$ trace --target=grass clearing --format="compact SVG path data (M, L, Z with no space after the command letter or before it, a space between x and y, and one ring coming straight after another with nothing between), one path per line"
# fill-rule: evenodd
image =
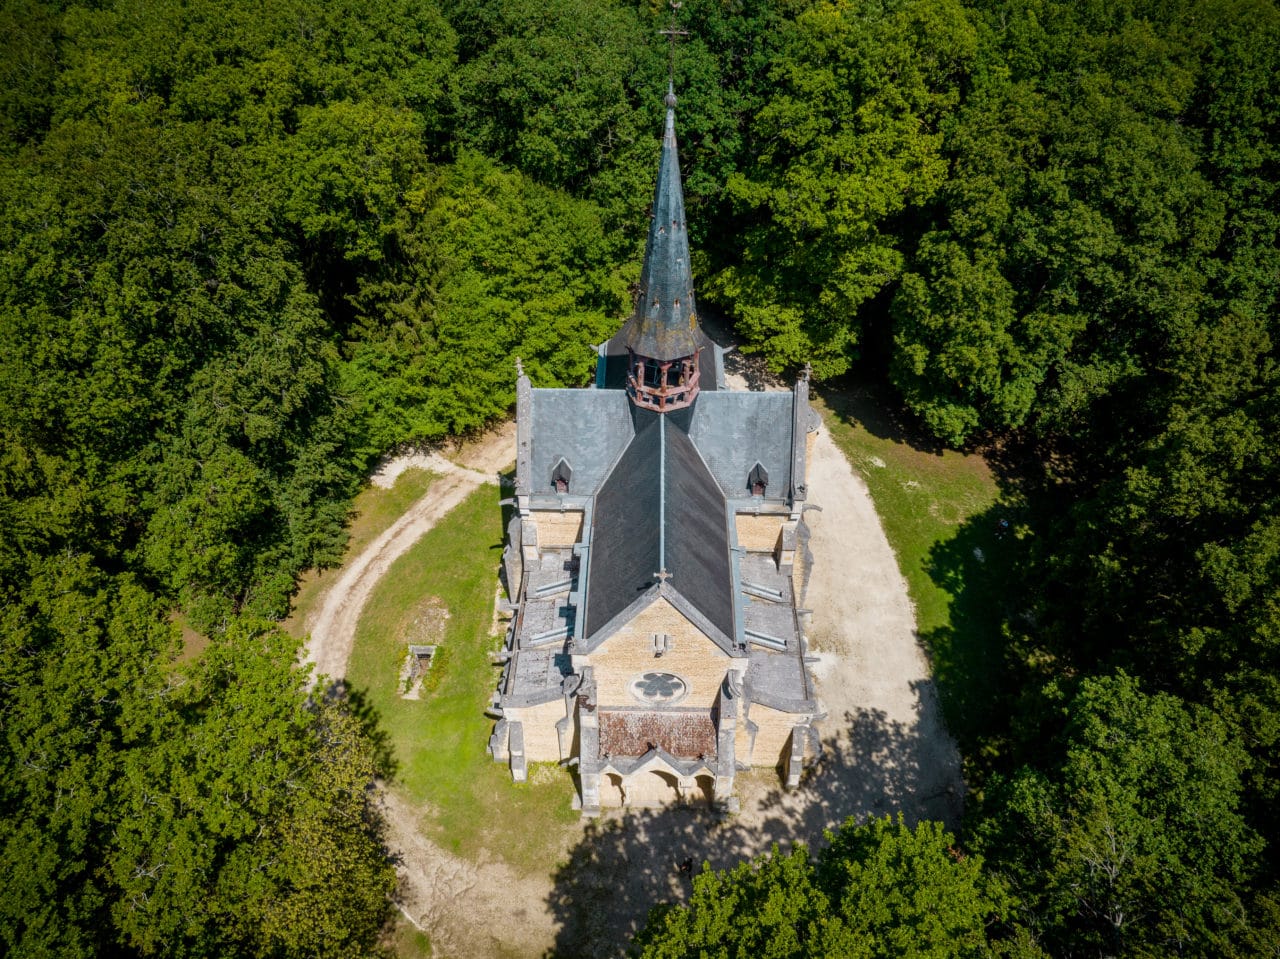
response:
M434 954L429 936L409 922L403 915L396 915L392 929L387 936L387 940L384 944L398 959L432 959Z
M410 506L425 494L433 478L432 474L419 468L408 468L400 474L391 488L386 489L370 485L358 494L352 504L346 549L343 559L344 566L355 557L408 510ZM290 634L301 638L305 635L307 619L321 600L332 578L338 574L338 570L323 570L311 569L301 575L290 616L282 625Z
M512 784L507 766L493 762L485 751L493 721L482 714L496 685L498 671L488 657L500 647L501 637L493 634L493 607L503 535L499 487L486 484L462 502L393 565L371 596L359 623L347 678L380 716L398 766L396 781L416 803L428 810L426 820L433 840L454 853L474 861L484 850L527 873L543 873L562 855L563 844L580 822L570 806L574 788L568 774L555 767L531 771L529 784ZM436 661L419 700L402 700L398 688L410 629L418 619L424 602L438 603L450 612L442 624Z

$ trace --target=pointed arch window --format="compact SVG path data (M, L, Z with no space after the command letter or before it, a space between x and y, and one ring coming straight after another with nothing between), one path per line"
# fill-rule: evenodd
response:
M557 493L563 494L568 492L572 478L572 468L564 458L561 458L553 469L551 479L553 487Z
M747 480L747 484L752 496L764 496L767 489L769 479L767 472L761 463L757 462L750 472Z

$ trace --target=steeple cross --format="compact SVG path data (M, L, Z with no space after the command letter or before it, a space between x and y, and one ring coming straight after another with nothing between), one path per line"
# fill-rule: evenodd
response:
M661 583L665 583L672 575L664 566L660 571L653 574L654 577L658 579Z
M657 32L666 36L669 42L669 85L673 90L674 84L674 62L677 37L688 36L689 31L677 28L677 14L683 3L671 0L670 5L672 13L671 18L671 25L667 28Z

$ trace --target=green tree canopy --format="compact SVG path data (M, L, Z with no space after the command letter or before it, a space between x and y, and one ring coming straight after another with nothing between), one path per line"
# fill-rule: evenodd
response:
M635 942L641 959L679 959L685 957L800 959L807 957L937 957L1014 955L1031 958L1041 954L1023 933L1004 923L1012 903L1000 882L984 870L981 858L961 852L939 823L923 822L912 828L886 817L857 825L851 820L828 838L815 863L803 845L784 855L776 846L770 854L721 873L705 868L695 879L688 905L657 908Z
M1262 843L1245 822L1240 811L1241 780L1248 766L1248 755L1219 716L1164 693L1144 694L1135 679L1123 675L1085 680L1068 709L1064 760L1056 770L1024 770L1004 784L998 814L984 826L984 846L1012 879L1052 952L1067 949L1114 955L1235 955L1248 938L1240 892L1255 864Z

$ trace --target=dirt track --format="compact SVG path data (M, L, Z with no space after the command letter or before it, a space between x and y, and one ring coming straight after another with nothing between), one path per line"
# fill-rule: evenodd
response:
M343 569L336 583L327 590L323 601L304 626L309 634L305 649L306 660L315 664L316 672L336 679L344 676L360 615L374 587L393 563L473 490L484 482L498 482L498 472L513 460L514 424L506 424L503 428L490 432L463 453L461 466L437 452L408 454L390 460L371 478L374 485L389 486L404 468L419 467L442 476L408 511Z
M705 809L679 808L611 816L575 831L559 865L548 864L548 875L523 876L493 857L474 864L449 854L425 838L418 827L422 813L392 793L386 800L391 842L400 859L401 909L430 934L438 956L465 957L621 954L652 903L681 899L689 885L673 866L687 857L719 868L767 850L772 843L821 842L822 830L845 819L902 810L909 821L935 817L956 826L964 797L957 750L943 726L924 656L916 640L913 612L905 586L866 489L823 428L810 463L809 500L823 509L807 513L815 562L807 602L815 610L810 630L819 696L828 717L821 725L827 753L822 764L795 792L780 791L776 774L760 770L740 777L741 814L724 821ZM425 496L344 571L315 616L307 652L323 673L342 676L360 612L373 586L394 561L468 493L512 459L513 431L510 426L463 453L464 467L435 456L418 463L442 475Z

